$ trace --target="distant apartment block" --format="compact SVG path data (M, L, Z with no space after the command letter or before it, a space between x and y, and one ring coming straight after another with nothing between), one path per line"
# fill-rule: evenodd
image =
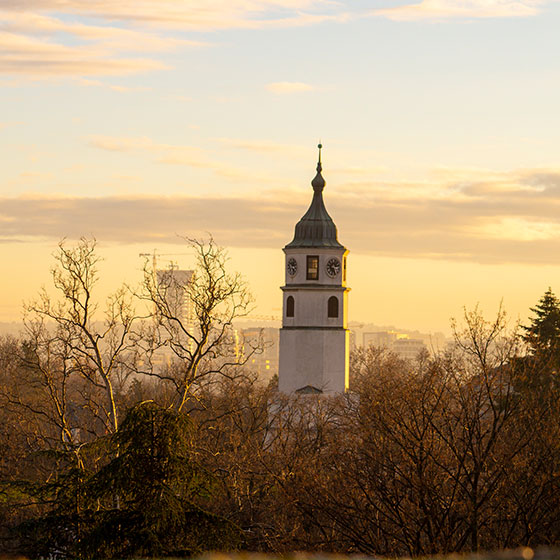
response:
M362 338L364 347L372 346L382 348L391 348L394 342L396 341L398 333L391 331L382 331L380 332L364 332Z
M399 356L399 357L412 360L416 359L421 352L427 351L427 347L422 340L416 339L400 338L395 341L390 350Z
M382 331L378 332L367 332L363 333L363 347L373 346L381 348L385 348L396 354L401 358L413 360L417 358L419 353L428 350L428 348L423 340L418 338L410 338L408 334L391 331Z
M278 374L279 350L279 330L276 328L245 328L240 331L239 341L242 358L246 360L246 368L250 371L257 374L259 381L268 382L273 376Z

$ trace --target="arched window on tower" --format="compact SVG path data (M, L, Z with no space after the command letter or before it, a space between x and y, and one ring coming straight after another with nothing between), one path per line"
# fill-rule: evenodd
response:
M339 302L337 297L335 296L331 296L328 300L328 317L331 318L338 318L339 314Z
M287 297L286 304L286 317L294 317L295 307L294 297L290 295L290 296Z

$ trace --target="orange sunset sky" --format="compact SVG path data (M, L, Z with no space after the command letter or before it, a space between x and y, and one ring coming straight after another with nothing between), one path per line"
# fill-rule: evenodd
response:
M528 321L529 310L549 286L560 292L560 38L560 2L541 0L152 0L31 0L0 3L0 257L0 321L19 321L22 301L31 299L48 280L53 253L59 240L95 236L102 256L100 298L124 281L134 284L141 279L142 253L159 251L161 267L173 261L185 269L194 264L180 236L201 237L210 232L230 252L232 268L244 273L256 298L256 315L279 315L284 268L281 248L292 239L294 226L310 204L319 139L323 144L323 174L326 180L325 203L338 228L340 241L350 249L348 279L350 287L349 320L448 333L450 319L479 303L490 318L502 301L512 320Z

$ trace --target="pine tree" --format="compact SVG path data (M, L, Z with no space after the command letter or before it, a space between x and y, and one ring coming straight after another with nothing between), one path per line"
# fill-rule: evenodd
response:
M84 556L103 558L119 558L141 556L190 556L205 550L234 549L240 544L241 532L233 523L202 508L199 504L211 497L213 489L212 475L192 460L190 423L188 417L172 410L162 408L151 402L143 402L130 410L121 428L111 439L119 453L105 466L90 481L91 497L96 498L102 505L94 517L95 525L82 542ZM118 507L114 507L114 495L118 496ZM103 504L112 506L104 509Z
M543 359L551 361L555 367L560 363L560 301L555 295L549 287L536 306L530 309L535 315L531 320L531 324L522 328L527 332L523 337L529 348L530 353L534 356Z
M189 420L187 416L158 406L152 402L143 402L131 409L117 432L92 445L104 445L107 463L95 473L78 477L71 465L59 480L38 485L36 491L49 496L54 504L48 512L18 526L18 535L26 552L32 557L96 558L103 559L141 557L192 556L206 550L235 549L242 543L242 532L234 523L207 510L202 505L210 503L216 489L212 475L194 461ZM78 494L83 506L77 509L71 498Z

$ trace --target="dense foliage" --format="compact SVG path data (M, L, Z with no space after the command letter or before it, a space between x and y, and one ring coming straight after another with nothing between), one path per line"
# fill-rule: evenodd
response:
M530 309L534 315L529 326L523 326L525 333L523 337L527 344L529 349L529 354L536 360L543 362L548 362L550 369L558 370L560 367L560 302L549 287L536 306Z
M549 351L557 345L555 330L536 328L553 321L559 305L550 289L535 309L536 317L525 338L507 329L503 312L488 322L476 310L466 314L462 326L455 326L455 346L440 356L421 355L415 362L402 360L382 348L355 349L351 357L351 392L332 399L309 395L289 398L257 382L241 359L233 360L227 336L232 307L221 317L205 317L202 304L198 312L205 325L217 324L220 332L189 340L186 328L166 307L148 326L135 319L122 299L113 299L104 330L97 330L83 311L91 301L91 284L70 283L75 267L56 278L66 291L66 307L43 300L27 319L28 331L21 337L0 340L0 510L2 549L37 557L92 558L189 555L203 550L240 549L270 551L313 550L369 553L379 555L416 555L560 543L560 390ZM171 339L174 345L171 359L158 360L158 353ZM57 319L53 328L41 320L46 312ZM208 353L198 361L195 348Z

